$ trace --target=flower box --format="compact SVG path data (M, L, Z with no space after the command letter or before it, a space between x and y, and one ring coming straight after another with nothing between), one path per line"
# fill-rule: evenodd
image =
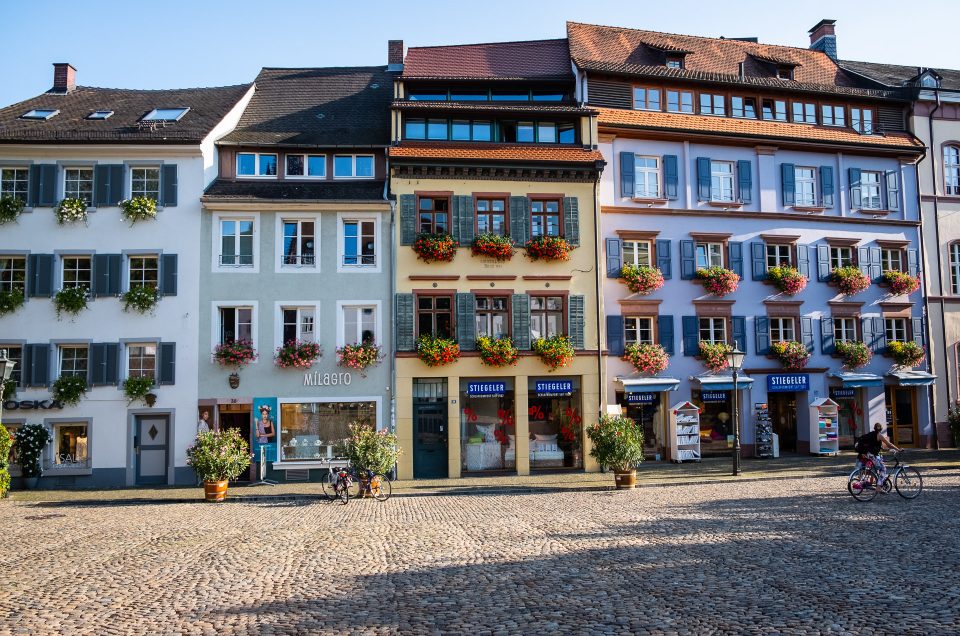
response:
M497 234L488 234L479 234L472 243L471 249L473 256L485 256L500 261L509 261L512 257L514 253L514 246L513 242L510 238Z
M138 285L123 294L124 310L126 312L133 310L139 313L144 314L154 309L160 300L160 294L154 286Z
M220 365L226 367L240 368L249 364L257 359L258 354L254 348L251 341L243 339L237 339L216 346L213 356L215 361Z
M122 217L133 225L138 221L155 219L157 214L157 204L156 200L150 197L138 196L130 199L126 199L119 202Z
M316 360L321 354L321 350L320 345L315 342L291 340L286 342L283 346L277 348L275 354L275 363L277 367L287 369L293 368L300 369L307 369L311 367Z
M872 353L869 348L865 343L857 341L841 341L836 343L835 348L843 363L844 367L853 370L861 368L867 365L872 358Z
M888 352L894 360L897 365L903 367L915 367L922 363L925 357L925 352L923 347L917 343L912 341L888 341L887 346Z
M778 359L784 368L788 370L798 370L804 368L809 361L810 353L803 343L796 341L782 341L771 343L770 348L771 354Z
M87 308L87 304L89 293L88 287L67 287L58 291L54 297L54 304L58 319L65 313L75 316Z
M664 277L659 269L647 266L638 266L629 264L623 266L620 273L620 278L626 285L631 292L643 295L647 295L660 288L664 285Z
M851 296L864 291L870 287L870 279L859 270L859 268L852 266L846 266L833 269L830 276L831 282L836 284L841 294L847 296Z
M890 292L894 295L908 295L918 290L920 286L920 281L919 277L913 277L908 274L902 272L891 270L884 272L882 279L889 286Z
M477 348L479 352L481 361L484 365L495 367L504 367L518 364L519 355L519 351L510 338L505 337L496 339L486 336L482 336L477 339Z
M708 268L701 268L696 271L696 278L703 283L705 290L712 294L721 297L737 291L740 278L735 272L730 270L716 266Z
M700 359L708 369L714 372L719 372L728 367L727 354L733 350L731 346L725 343L713 343L705 341L699 341Z
M13 313L19 309L24 304L25 298L23 290L16 287L11 290L0 290L0 316L2 316Z
M345 345L336 349L337 359L338 366L356 370L364 377L366 369L379 363L383 359L382 348L371 341L364 341L366 342Z
M412 246L412 248L419 258L427 263L432 262L451 262L456 255L458 245L451 235L444 233L433 234L427 233L421 233L416 238Z
M79 198L68 197L61 200L54 210L57 222L60 225L87 221L87 206L86 202Z
M451 339L434 337L435 336L423 335L417 340L417 353L420 360L430 367L438 367L453 363L459 359L461 354L459 345Z
M669 364L669 357L661 345L650 343L642 343L637 342L626 345L622 359L629 362L633 365L637 372L653 375L660 373L666 370Z
M75 375L62 375L53 382L51 393L53 398L67 406L76 406L85 395L87 390L86 379L83 377Z
M0 225L16 221L26 205L22 199L8 195L4 195L0 197Z
M123 388L125 396L128 400L128 405L138 400L142 400L146 401L146 397L150 392L154 385L154 379L148 376L131 376L123 381Z
M801 275L797 269L786 265L767 268L767 280L777 288L780 292L791 296L795 295L804 289L808 282L807 277Z
M565 261L570 259L570 252L573 248L564 238L552 236L540 236L532 239L526 244L526 248L527 256L533 260L542 260Z
M551 371L567 366L572 363L575 355L574 348L568 337L563 336L554 336L547 338L537 338L532 344L533 351L539 355L544 364L548 366Z

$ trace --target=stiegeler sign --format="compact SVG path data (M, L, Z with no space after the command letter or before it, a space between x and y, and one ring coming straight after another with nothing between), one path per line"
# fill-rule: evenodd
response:
M63 409L64 405L59 401L50 399L52 400L23 400L19 401L13 400L8 400L3 403L4 410L27 410L40 409L44 410L57 409Z
M809 391L809 374L772 374L767 376L767 392L790 392L801 391L799 392Z

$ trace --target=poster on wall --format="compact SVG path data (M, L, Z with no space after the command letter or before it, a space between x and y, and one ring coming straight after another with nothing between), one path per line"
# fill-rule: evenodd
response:
M251 448L254 458L254 462L260 462L261 447L265 447L265 459L269 462L278 461L277 448L277 423L278 407L277 398L272 397L268 398L253 398L253 411L254 425L251 431Z

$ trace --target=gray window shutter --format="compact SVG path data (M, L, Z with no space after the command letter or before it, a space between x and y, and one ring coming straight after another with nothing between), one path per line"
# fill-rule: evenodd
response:
M851 199L851 209L859 209L862 205L861 174L861 170L858 168L848 168L848 176Z
M672 278L671 244L671 240L667 239L658 239L655 243L657 266L666 281Z
M575 350L583 350L585 347L585 299L583 295L570 295L568 299L568 335Z
M801 333L801 341L809 352L813 353L814 349L813 322L811 317L801 317L800 321Z
M160 195L162 200L158 203L165 207L176 207L178 203L178 172L176 164L164 164L161 169L161 174Z
M866 276L872 280L870 264L870 253L868 248L862 247L857 249L857 264L862 274Z
M696 161L697 168L698 190L698 200L707 201L711 200L711 161L709 158L699 157Z
M886 349L886 337L885 322L882 317L873 317L873 343L872 348L875 353L884 353Z
M106 370L106 353L104 349L105 345L101 343L92 343L89 348L89 356L88 375L87 382L88 386L100 386L105 384Z
M748 160L737 160L737 176L740 202L745 203L752 203L752 163Z
M682 316L682 332L683 356L696 356L700 354L699 345L699 324L697 316Z
M754 320L755 324L756 353L759 355L768 355L770 346L769 319L763 316L756 316Z
M610 278L619 278L622 267L622 241L617 238L607 238L605 241L606 262L607 276Z
M868 317L861 318L861 332L862 342L868 346L871 351L876 351L876 337L874 331L874 323L872 318Z
M97 207L106 207L110 205L111 183L111 165L99 164L94 167L93 201L93 205Z
M53 207L57 203L56 198L57 164L35 164L30 167L28 179L29 179L29 205L36 207Z
M160 292L166 296L173 296L177 295L178 278L178 254L162 254L160 261Z
M108 296L110 293L110 271L109 262L111 254L95 254L93 260L93 294L98 297Z
M782 202L784 206L791 206L795 205L795 165L790 163L781 163L781 170L782 196Z
M823 207L830 208L834 207L834 199L835 189L833 171L832 166L821 166L819 170L820 174L821 204Z
M475 236L475 213L473 197L469 195L455 196L458 218L459 236L457 239L460 245L467 246L471 245Z
M835 353L835 340L833 322L832 317L828 316L821 317L821 353L827 355Z
M730 269L739 276L742 281L744 277L743 256L742 243L738 242L732 242L728 244Z
M631 152L620 152L621 196L627 198L633 197L635 193L635 155Z
M510 229L511 237L517 246L524 247L530 240L531 225L529 201L525 196L511 196L509 200Z
M400 231L400 245L412 245L416 238L417 219L416 208L416 199L415 195L409 194L399 195Z
M918 250L914 249L907 249L907 266L908 274L912 277L918 277L920 272Z
M117 385L120 381L119 375L120 361L120 347L119 343L104 343L106 365L105 370L105 384L110 385Z
M911 318L912 335L914 343L915 342L921 346L925 346L925 338L924 319L921 317Z
M33 207L38 205L37 201L39 197L40 169L39 164L33 164L29 166L28 173L28 186L26 199L24 202L26 207Z
M461 213L460 196L456 195L451 198L450 204L449 221L449 233L457 244L462 244L460 241L460 223Z
M823 282L827 282L830 278L831 273L830 260L830 252L829 245L825 244L820 244L816 246L817 252L817 261L818 281Z
M746 334L745 317L741 316L732 316L731 320L732 326L732 336L735 347L739 348L740 351L746 352L747 348L746 341L747 341Z
M810 278L810 273L809 250L807 245L797 245L797 264L798 272L809 280Z
M471 293L456 293L457 340L461 350L470 351L476 349L476 324L475 313L476 301L475 294Z
M172 342L162 342L159 347L159 371L158 384L165 385L171 385L175 384L176 357L176 343Z
M26 386L37 387L48 386L50 383L50 346L47 344L27 344L25 348L25 359L29 361L29 373L24 375L24 379Z
M870 266L868 277L875 282L879 282L882 278L882 265L881 250L878 246L877 247L869 248Z
M395 339L397 351L414 351L416 343L414 326L415 322L414 301L414 297L412 293L396 293L395 298Z
M681 270L680 278L683 280L694 280L696 272L696 261L695 242L692 240L680 240Z
M580 245L580 231L578 197L565 197L563 201L564 211L564 237L570 245L576 247Z
M665 194L668 199L674 200L678 198L679 190L679 179L678 158L674 155L663 155L663 165L665 189Z
M901 207L900 202L900 195L899 176L897 171L886 171L886 182L887 209L893 211L899 211Z
M50 254L30 254L28 261L28 292L30 297L49 297L53 294L54 276L54 255Z
M671 315L659 315L657 321L659 343L667 354L671 356L675 354L674 335L674 317Z
M623 357L625 344L624 323L624 318L620 315L608 315L606 318L606 333L608 354L611 356Z
M761 242L751 242L751 249L752 279L760 281L765 280L767 276L766 249L765 243Z
M513 343L519 349L528 351L531 347L530 314L530 303L528 294L512 294L512 301Z
M126 173L126 167L122 164L116 164L110 166L111 175L110 182L109 206L118 206L119 202L125 198L126 190L124 181Z

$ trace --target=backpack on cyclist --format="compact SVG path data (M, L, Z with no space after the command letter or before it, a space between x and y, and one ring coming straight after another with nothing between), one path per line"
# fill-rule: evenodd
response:
M876 455L880 450L880 444L875 433L869 432L855 439L855 450L858 454L863 455L872 454Z

